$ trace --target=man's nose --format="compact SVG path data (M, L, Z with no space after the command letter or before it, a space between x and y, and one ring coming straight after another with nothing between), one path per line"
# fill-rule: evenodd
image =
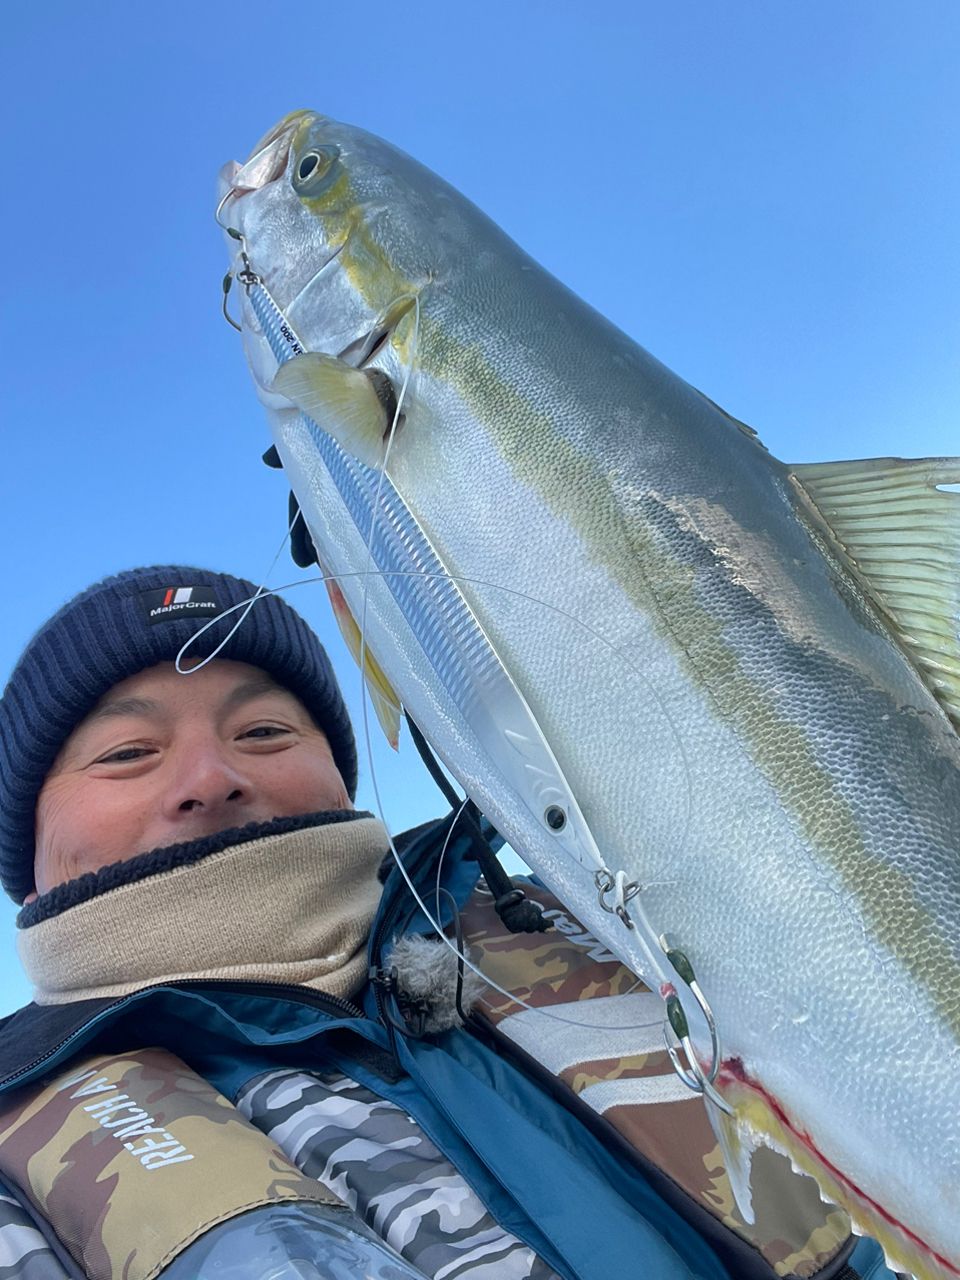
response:
M168 817L175 820L184 814L202 812L208 816L215 816L222 811L236 811L250 803L253 797L250 780L217 743L208 742L194 745L186 750L165 797L165 808Z

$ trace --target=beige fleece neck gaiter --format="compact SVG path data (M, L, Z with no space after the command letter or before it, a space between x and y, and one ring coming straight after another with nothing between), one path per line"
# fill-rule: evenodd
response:
M18 951L39 1005L122 995L171 980L220 979L300 984L344 998L354 993L365 979L367 938L381 893L376 871L390 844L383 825L373 817L363 816L250 840L107 890L18 931Z

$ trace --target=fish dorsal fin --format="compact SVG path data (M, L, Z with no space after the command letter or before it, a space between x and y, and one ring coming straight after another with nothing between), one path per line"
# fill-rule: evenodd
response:
M880 459L793 465L792 477L830 529L870 596L885 614L928 687L939 700L956 728L960 731L960 493L945 486L960 485L960 458Z

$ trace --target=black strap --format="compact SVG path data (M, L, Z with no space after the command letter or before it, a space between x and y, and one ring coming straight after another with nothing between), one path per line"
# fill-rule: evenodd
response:
M404 714L413 741L429 773L452 809L457 810L462 803L462 799L457 793L444 772L440 764L419 728L405 710Z
M482 830L480 812L471 799L464 804L444 772L421 731L406 711L405 718L415 745L429 772L453 810L459 810L458 821L463 823L471 839L472 851L495 901L495 910L508 930L513 933L527 933L544 932L552 926L543 915L539 905L527 899L522 889L516 886L500 864L494 851Z

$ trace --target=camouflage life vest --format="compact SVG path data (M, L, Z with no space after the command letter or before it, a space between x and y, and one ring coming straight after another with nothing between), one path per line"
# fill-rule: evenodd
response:
M339 1205L339 1200L321 1184L303 1175L273 1142L251 1125L228 1101L172 1054L156 1048L109 1056L99 1055L74 1063L50 1079L9 1093L0 1106L0 1174L53 1230L89 1280L153 1280L201 1234L255 1207L295 1202Z
M539 903L554 927L544 934L511 934L494 911L492 895L483 887L476 888L461 916L464 937L481 972L532 1009L525 1008L488 985L477 1017L495 1030L499 1044L529 1068L550 1073L561 1096L595 1129L654 1165L700 1207L759 1251L778 1276L808 1278L826 1268L850 1239L850 1223L843 1211L822 1202L814 1180L794 1173L787 1159L763 1146L755 1153L751 1176L756 1222L749 1225L738 1212L714 1133L699 1097L688 1090L674 1071L662 1039L663 1002L582 927L547 890L524 883L527 897ZM548 1009L569 1021L548 1020L537 1009Z

